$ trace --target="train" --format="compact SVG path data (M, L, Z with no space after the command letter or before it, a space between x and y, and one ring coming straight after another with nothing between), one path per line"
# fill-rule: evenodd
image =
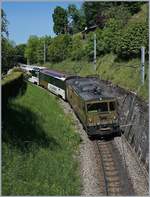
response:
M109 97L105 95L103 91L99 87L99 78L91 76L83 77L75 75L72 75L52 70L45 68L34 68L28 71L33 75L28 80L33 83L38 85L48 90L54 94L60 97L64 100L68 102L72 108L82 124L85 131L90 139L92 139L96 137L100 138L115 137L121 136L122 131L121 131L119 123L119 117L117 107L117 99L114 97Z

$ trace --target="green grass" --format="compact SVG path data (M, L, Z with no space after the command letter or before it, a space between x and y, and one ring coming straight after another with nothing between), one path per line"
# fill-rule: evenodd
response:
M9 83L14 80L18 78L22 75L22 72L16 71L18 72L13 72L10 74L5 76L2 81L2 85L6 85L4 84Z
M141 85L141 80L140 65L141 67L140 59L134 59L124 62L126 61L120 61L116 59L115 55L111 54L108 54L98 60L97 67L97 73L100 77L102 79L111 81L115 84L120 86L126 89L136 92L139 96L145 100L148 100L148 63L145 64L145 69L146 77L145 84L143 85Z
M149 13L148 12L149 8L148 3L141 6L141 11L135 14L129 19L128 24L136 22L146 22L147 19L148 21L148 17Z
M50 63L47 63L43 65L51 69L54 69L60 71L65 71L66 73L73 74L79 74L83 76L85 76L89 74L89 73L93 73L91 65L92 64L86 61L87 60L83 61L84 60L80 61L72 61L68 59L64 61L59 63L54 64Z
M99 75L100 79L112 81L112 83L120 86L128 90L130 90L136 92L139 96L145 100L148 100L148 63L145 64L146 81L145 82L144 86L141 86L140 65L140 59L137 58L126 61L120 60L117 59L116 55L112 54L107 54L97 59L97 69L95 72L93 68L94 67L92 62L83 61L83 60L79 62L75 61L70 61L69 59L62 62L61 63L51 64L48 63L43 66L45 66L49 68L54 69L68 73L75 74L79 74L77 75L83 76L95 74Z
M5 195L80 195L80 178L79 174L78 163L75 157L77 153L80 138L78 134L74 132L72 120L64 115L63 109L59 106L57 97L49 96L48 92L32 85L28 85L25 95L11 102L8 108L5 116L3 116L2 155L2 194Z

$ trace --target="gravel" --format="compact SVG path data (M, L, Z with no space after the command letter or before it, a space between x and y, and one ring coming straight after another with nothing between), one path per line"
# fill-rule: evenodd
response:
M64 110L66 114L70 114L72 117L75 123L75 127L76 131L80 134L82 141L80 145L79 159L80 165L80 171L82 184L82 188L81 195L85 195L87 196L92 195L97 196L101 195L100 187L99 175L98 177L99 171L98 162L96 156L94 145L94 143L88 139L88 137L81 124L77 117L75 115L73 111L68 103L61 100L60 99L60 103Z
M120 138L118 137L114 139L114 141L119 150L123 160L126 165L129 175L131 179L131 181L133 185L135 194L138 196L147 196L149 195L148 188L148 177L145 172L140 165L140 162L139 164L138 159L134 153L131 149L129 144L127 142L124 136L123 136Z

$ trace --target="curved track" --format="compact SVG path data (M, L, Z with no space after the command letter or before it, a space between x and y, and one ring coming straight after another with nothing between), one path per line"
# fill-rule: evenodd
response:
M128 176L125 163L123 162L121 157L112 139L109 141L96 141L94 142L95 144L96 151L99 157L100 173L100 189L103 195L107 196L111 196L122 195L122 196L135 195L133 189L132 184Z

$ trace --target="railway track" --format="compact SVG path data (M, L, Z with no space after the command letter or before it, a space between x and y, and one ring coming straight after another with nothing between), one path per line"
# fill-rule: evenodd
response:
M103 196L110 196L123 195L121 196L135 195L133 189L132 184L128 176L128 175L125 163L123 162L121 157L118 151L113 142L113 140L109 141L96 141L94 142L95 144L96 151L99 157L100 173L100 190Z

